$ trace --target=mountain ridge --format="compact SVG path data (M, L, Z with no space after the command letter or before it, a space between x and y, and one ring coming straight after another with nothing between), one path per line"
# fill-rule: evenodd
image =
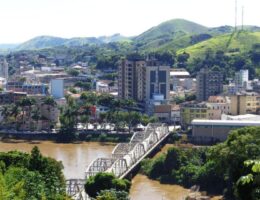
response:
M36 50L48 48L53 48L61 46L71 47L75 46L92 45L96 45L105 44L113 42L129 42L139 50L143 51L150 50L154 50L158 49L161 50L171 48L176 51L187 47L211 38L216 37L220 35L227 34L234 32L234 27L225 25L224 26L214 27L210 28L194 22L188 20L182 19L172 19L161 23L151 28L136 36L132 37L126 37L118 33L114 34L110 36L88 37L81 37L65 38L45 35L43 36L38 36L18 45L9 46L5 46L0 44L0 50L8 51L31 50ZM245 29L253 32L260 31L260 27L256 26L244 26L244 30Z
M99 44L112 42L116 42L127 39L128 38L118 33L110 36L90 37L81 37L65 38L53 36L45 35L35 37L19 45L16 49L17 50L34 50L38 49L51 48L61 46L69 46L67 47L76 46L80 46L88 44Z

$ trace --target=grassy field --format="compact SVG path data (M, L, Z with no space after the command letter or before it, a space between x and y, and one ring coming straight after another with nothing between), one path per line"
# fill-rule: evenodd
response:
M181 53L186 52L190 54L191 58L198 57L202 57L208 49L213 49L211 50L215 51L221 50L228 54L233 53L237 53L241 52L241 53L250 51L253 45L259 43L260 43L260 32L247 32L245 31L241 32L236 32L236 33L221 35L222 36L217 36L210 39L182 49L177 51L177 55Z

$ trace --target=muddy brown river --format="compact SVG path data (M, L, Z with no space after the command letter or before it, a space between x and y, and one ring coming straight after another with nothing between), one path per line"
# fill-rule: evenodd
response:
M30 152L33 146L37 145L41 151L43 155L51 157L63 162L64 168L64 174L67 179L72 178L84 178L84 171L86 167L90 162L99 157L106 157L110 155L115 145L115 144L100 143L92 142L86 142L78 144L60 144L49 142L24 142L15 141L7 143L0 142L0 152L5 152L13 150L18 150L26 152ZM165 185L155 181L149 179L145 176L138 174L132 180L132 186L130 192L131 200L184 200L187 194L188 194L188 190L176 185Z

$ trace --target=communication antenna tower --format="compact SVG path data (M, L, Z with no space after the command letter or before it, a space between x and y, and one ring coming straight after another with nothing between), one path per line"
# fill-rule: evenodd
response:
M237 0L235 0L235 32L237 29Z
M242 6L242 30L244 30L244 6Z

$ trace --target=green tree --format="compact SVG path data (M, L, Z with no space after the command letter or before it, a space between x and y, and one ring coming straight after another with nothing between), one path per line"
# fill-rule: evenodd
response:
M85 90L90 90L92 86L93 85L89 82L84 82L78 81L80 82L76 82L74 86L77 87L79 87Z
M94 176L90 177L87 181L85 185L85 191L92 197L96 197L100 191L101 192L103 190L108 190L113 189L122 191L129 192L129 191L131 184L132 183L125 179L118 179L111 173L99 173Z
M178 65L177 63L178 67L184 67L184 69L187 65L188 60L190 56L188 53L184 52L184 53L178 55L177 57Z
M98 99L98 97L95 93L91 92L83 92L80 97L80 100L84 102L85 103L92 105L97 105Z
M238 180L236 184L235 190L235 194L237 198L242 200L246 199L251 200L256 200L260 199L260 160L248 160L244 162L245 167L247 168L249 172L247 175L241 176Z
M142 117L140 113L133 111L129 112L120 112L122 118L120 118L120 120L125 122L127 124L129 133L131 132L132 128L141 122L141 117Z
M128 197L128 193L124 191L117 191L113 189L109 190L103 190L99 192L96 198L96 200L129 200L130 198Z
M1 167L0 178L0 197L4 196L7 198L0 198L6 200L28 200L43 199L58 200L67 199L65 192L65 180L64 176L62 172L63 167L61 163L53 159L42 156L38 148L34 147L31 154L24 153L16 151L5 153L0 153L0 163Z
M79 75L79 71L75 69L70 69L66 71L68 72L67 73L72 76L76 76L75 77Z
M54 124L57 122L53 122L51 118L51 109L55 109L53 108L57 107L57 104L53 97L47 96L49 97L45 97L42 104L43 105L47 106L48 113L48 117L47 119L49 123L48 129L50 130L51 127L55 125Z
M22 110L22 124L25 124L25 120L31 121L31 118L32 108L36 103L36 99L34 98L27 97L22 99L17 103L17 106L20 106ZM27 109L28 115L26 112ZM26 117L27 115L27 119ZM31 126L31 123L30 124Z

